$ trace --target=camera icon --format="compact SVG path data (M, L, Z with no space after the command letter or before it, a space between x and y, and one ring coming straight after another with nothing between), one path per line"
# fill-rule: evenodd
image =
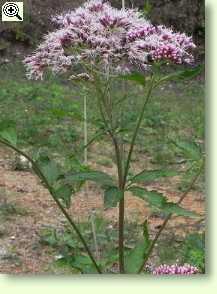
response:
M2 21L14 21L16 22L23 21L23 2L7 2L3 4L2 9Z

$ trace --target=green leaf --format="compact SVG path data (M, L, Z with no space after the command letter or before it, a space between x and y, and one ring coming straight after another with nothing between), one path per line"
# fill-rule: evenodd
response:
M106 268L106 267L110 269L111 269L111 268L114 264L115 262L117 265L118 261L118 253L114 250L107 250L105 257L100 259L99 264L102 268Z
M58 166L54 161L52 161L47 157L40 157L36 162L39 166L39 167L42 172L44 176L47 180L49 184L49 185L53 186L53 185L58 179L61 174L60 168Z
M152 206L154 207L161 208L165 205L167 201L164 195L163 194L156 191L147 191L146 189L139 187L135 186L128 189L130 191L136 196L144 200L152 207Z
M146 80L146 79L145 75L135 72L134 73L125 75L121 75L121 79L122 78L126 80L134 81L143 86L145 86Z
M144 239L138 242L134 249L133 248L127 257L126 255L125 264L125 268L127 273L129 273L134 274L138 272L143 263L147 253L148 249L150 245L150 242L148 230L147 221L144 224Z
M85 149L93 143L101 138L106 132L104 129L102 132L102 130L98 132L92 137L94 138L91 138L89 142L88 142L86 146L84 145L82 149Z
M10 143L11 145L16 146L17 142L17 137L16 130L12 128L8 127L10 128L8 128L1 130L0 131L0 138L1 138L6 141Z
M111 176L103 172L97 171L89 171L85 172L80 172L71 174L66 176L66 180L69 182L75 182L88 181L92 181L100 184L106 186L114 186L113 180Z
M63 235L61 232L61 237L59 241L61 245L62 244L63 244L69 247L70 248L74 249L78 248L78 243L76 239L74 239L72 234L70 233L65 233L64 231Z
M189 211L179 206L178 204L174 203L168 202L165 196L162 194L156 191L147 191L146 189L139 187L134 186L128 189L130 191L136 196L146 201L149 205L151 207L159 209L163 212L167 214L172 213L180 216L195 217L197 216L197 214L191 211Z
M195 218L193 217L198 217L198 215L194 212L187 210L181 207L177 204L175 203L167 202L163 207L163 209L162 210L167 213L171 213L174 214L178 216L190 217Z
M148 170L150 171L145 170L138 174L133 177L133 178L129 180L134 183L135 182L139 183L140 182L150 182L162 177L171 177L177 175L177 173L176 171L166 170Z
M109 187L105 190L104 197L104 204L105 208L109 208L116 207L122 196L122 194L120 190L116 187Z
M56 235L56 231L54 230L42 230L44 231L40 232L40 242L44 244L49 245L54 247L57 246L58 242L57 236Z
M191 79L195 77L200 74L203 68L204 67L200 65L200 66L194 68L188 69L183 70L174 72L168 75L163 77L163 78L159 80L159 83L163 82L172 81L176 81L180 80Z
M73 193L73 190L71 186L67 185L64 185L59 187L55 190L55 194L57 198L62 199L62 200L64 203L67 209L68 208L69 208L71 204L71 197Z
M80 255L71 257L70 264L70 266L80 270L81 272L86 273L97 273L97 272L89 256L82 255L78 256Z
M201 154L200 148L197 144L193 142L181 141L172 141L175 146L182 151L183 155L188 158L191 159L196 160L200 160L202 155Z
M79 272L86 274L96 274L97 272L92 262L88 256L80 255L65 255L56 261L56 264L59 266L66 266L75 269Z
M83 265L92 265L92 262L89 256L83 255L79 255L81 256L75 256L74 261L73 263L79 267L80 265L81 269Z

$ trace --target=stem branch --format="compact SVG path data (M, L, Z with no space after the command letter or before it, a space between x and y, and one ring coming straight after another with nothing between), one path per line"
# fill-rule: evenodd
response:
M127 179L128 174L130 166L131 159L135 144L135 143L138 133L140 127L144 114L147 103L148 103L151 96L152 90L154 86L154 78L152 78L151 83L151 85L149 89L144 103L138 120L137 123L132 139L130 146L130 147L126 163L125 167L124 178L123 183L124 181L124 186L125 186Z

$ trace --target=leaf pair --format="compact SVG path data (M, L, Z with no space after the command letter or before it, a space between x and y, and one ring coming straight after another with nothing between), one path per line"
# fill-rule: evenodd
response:
M117 206L117 205L120 200L122 196L122 194L120 190L116 187L114 182L111 176L103 172L99 171L85 171L87 172L83 172L73 173L66 176L66 182L72 184L70 183L74 183L84 181L92 181L100 185L104 188L105 192L104 193L104 204L105 208L109 208Z
M135 183L141 183L149 182L153 181L162 177L166 177L173 176L177 175L177 172L169 170L153 170L149 171L145 170L140 173L136 175L129 180L130 184ZM107 208L116 207L118 203L121 199L123 196L123 192L122 192L118 189L119 188L114 186L110 186L108 187L107 187L104 193L104 202L105 208ZM156 203L159 199L158 195L153 196L155 197L151 197L154 206ZM137 193L140 193L140 187L134 187L134 190L137 190Z

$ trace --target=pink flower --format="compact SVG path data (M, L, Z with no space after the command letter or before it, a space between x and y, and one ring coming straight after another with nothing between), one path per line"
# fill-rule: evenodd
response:
M119 72L122 67L126 73L136 67L146 70L150 66L149 61L158 61L163 60L174 63L190 63L194 60L191 52L195 47L192 38L180 33L176 33L169 29L163 26L154 26L144 18L137 10L131 9L119 10L112 7L107 1L99 0L90 0L81 7L67 13L53 17L53 22L58 26L57 30L46 35L42 43L31 56L27 57L24 61L27 71L28 78L42 79L43 74L46 70L50 70L54 73L62 73L68 71L73 72L73 66L79 63L80 65L91 64L93 65L103 72L108 64L110 69L114 73Z
M152 271L153 276L154 275L187 275L198 274L199 272L198 268L197 268L194 266L187 264L186 264L182 266L176 264L172 265L168 265L164 264L157 267Z

